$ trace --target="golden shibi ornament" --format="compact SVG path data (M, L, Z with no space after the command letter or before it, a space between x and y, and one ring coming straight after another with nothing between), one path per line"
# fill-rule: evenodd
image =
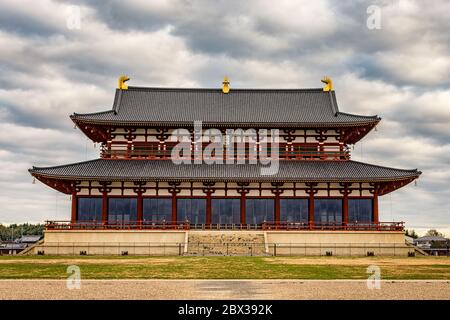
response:
M328 92L328 91L332 91L333 89L333 84L331 78L327 76L326 76L320 81L322 82L326 84L326 85L323 89L323 91Z
M223 81L222 84L223 84L222 88L222 92L226 94L229 93L230 89L230 84L229 80L227 76L225 76Z

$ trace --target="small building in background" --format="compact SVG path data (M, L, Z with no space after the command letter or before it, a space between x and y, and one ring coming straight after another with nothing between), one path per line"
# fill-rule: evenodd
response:
M22 238L17 239L16 241L20 243L31 244L33 244L37 242L44 237L41 235L24 235L20 237Z
M0 255L14 255L19 253L24 250L27 246L27 244L23 243L19 243L11 242L9 243L1 243L0 246Z
M424 236L414 240L414 244L421 249L431 255L448 255L450 251L450 240L444 237L440 236Z
M12 241L4 242L0 242L0 255L13 255L18 254L28 247L32 246L33 245L43 238L43 236L41 235L24 235L19 238Z

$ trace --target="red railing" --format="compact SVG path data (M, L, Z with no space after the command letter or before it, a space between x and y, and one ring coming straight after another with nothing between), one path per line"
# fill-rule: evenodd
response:
M354 223L315 223L293 222L264 222L261 224L194 224L187 221L138 221L116 222L80 221L74 223L70 221L46 221L45 226L46 230L187 230L191 229L200 230L290 230L297 230L350 231L404 231L404 222L388 222Z
M116 142L110 145L104 144L101 148L101 158L122 159L168 159L172 158L172 149L175 143L158 144L160 143L132 144ZM351 156L348 148L338 144L334 145L330 144L321 149L316 145L312 146L280 145L277 151L278 159L295 160L348 160ZM232 150L234 154L228 155L226 146L224 146L222 155L214 155L210 157L202 153L202 158L215 159L221 159L225 160L230 157L233 159L243 159L247 160L251 159L266 158L271 156L271 148L267 147L263 150L259 148L250 148L249 146L241 147L236 146ZM194 146L191 146L191 154L185 157L180 157L180 159L195 159Z
M183 221L174 221L176 222L168 221L137 221L115 222L88 221L79 221L75 222L67 221L46 221L45 226L46 230L141 230L183 230L191 228L189 222Z
M274 222L265 222L261 225L263 230L304 230L345 231L404 231L404 222L371 222L363 223L365 222L349 223L321 223L291 222Z

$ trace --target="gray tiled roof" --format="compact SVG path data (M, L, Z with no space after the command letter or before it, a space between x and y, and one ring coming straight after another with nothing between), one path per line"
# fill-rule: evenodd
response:
M422 236L424 237L420 237L416 239L414 240L416 241L448 241L448 239L444 237L440 236Z
M334 91L325 92L321 89L231 89L230 93L224 95L220 89L186 89L130 87L128 90L117 90L112 110L101 112L85 114L75 114L71 116L73 120L79 120L96 123L133 124L182 125L192 125L193 121L200 120L206 125L225 126L234 125L247 126L277 125L281 124L298 127L334 125L334 126L357 125L379 122L380 118L376 116L363 116L344 113L339 111Z
M0 244L0 249L9 250L17 250L24 249L28 246L27 245L26 243L7 243L5 244Z
M28 243L33 243L38 241L43 237L40 235L23 235L18 241L23 243L27 242Z
M401 180L418 177L421 172L416 170L407 170L384 167L352 161L280 161L278 173L270 176L261 175L261 164L185 164L177 165L169 160L119 160L97 159L89 161L53 167L34 167L29 171L33 175L59 179L104 180L134 181L145 180L159 180L166 181L175 180L198 181L204 180L213 181L324 181L337 181L341 182L348 181L386 181Z

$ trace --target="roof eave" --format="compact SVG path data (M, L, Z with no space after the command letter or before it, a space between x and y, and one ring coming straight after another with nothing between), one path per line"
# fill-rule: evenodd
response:
M378 117L361 121L343 122L264 122L244 122L240 123L234 122L203 122L203 126L230 127L286 127L312 128L319 127L355 127L369 125L375 125L380 122L381 118ZM93 119L88 119L75 115L71 115L70 117L78 126L78 123L84 123L94 125L128 126L163 126L167 127L190 126L194 126L194 122L158 121L117 121Z
M109 177L65 175L66 176L60 175L46 174L36 169L29 169L30 175L37 177L37 176L51 179L72 181L76 180L101 181L219 181L262 181L260 180L269 181L314 182L385 182L400 181L410 179L416 179L420 176L421 172L419 171L413 174L400 177L372 177L353 179L331 178L315 179L317 178L302 178L304 179L287 177L232 177L228 178L220 177L180 177L176 178L166 177L148 177L144 178L124 177Z

